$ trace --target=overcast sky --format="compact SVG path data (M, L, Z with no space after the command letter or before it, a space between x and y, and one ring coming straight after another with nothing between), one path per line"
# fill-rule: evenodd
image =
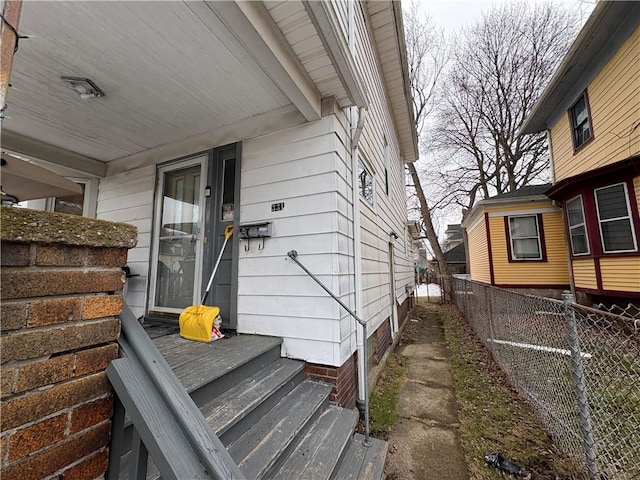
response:
M430 15L435 25L444 29L445 34L451 34L465 26L471 24L481 17L482 13L491 9L493 5L499 5L513 0L414 0L419 6L421 11ZM566 7L574 9L580 13L583 24L595 6L596 0L550 0L554 3L561 4ZM461 211L455 210L447 213L440 212L436 219L439 238L443 239L447 223L460 223ZM402 0L403 7L407 9L411 6L412 0ZM542 3L546 0L525 0L531 3Z
M513 0L415 0L420 6L422 10L430 15L433 19L435 24L445 29L445 32L449 33L457 30L467 24L473 23L481 15L483 11L490 10L493 5L507 2ZM595 0L552 0L553 3L563 4L567 6L573 7L582 12L583 22L585 21L595 4ZM411 0L404 0L403 4L406 9L411 4ZM528 0L529 2L534 3L541 0Z

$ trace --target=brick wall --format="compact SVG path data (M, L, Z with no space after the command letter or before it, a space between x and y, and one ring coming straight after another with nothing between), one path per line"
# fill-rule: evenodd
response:
M307 363L305 367L305 377L311 378L331 384L333 387L329 400L333 403L346 408L355 408L357 397L357 355L354 353L342 366L336 367Z
M405 322L408 318L410 309L414 307L413 302L414 298L415 297L411 296L406 298L404 302L398 307L398 320L399 326L401 329Z
M119 316L122 306L123 274L121 268L126 261L127 249L135 245L136 237L135 227L71 216L16 208L1 207L0 212L2 227L0 234L1 291L0 318L1 323L0 346L0 388L2 415L0 421L0 477L26 479L54 476L61 479L94 479L106 471L113 399L110 386L104 371L110 361L117 356L117 340L120 330Z
M382 323L376 331L375 334L376 341L375 346L375 358L376 364L379 364L382 360L385 354L392 342L391 331L391 319L387 319L386 321Z
M305 367L305 376L333 385L330 401L346 408L352 408L356 405L358 384L357 369L357 353L353 354L342 366L338 367L307 363ZM380 362L392 343L390 324L388 318L368 339L369 369L371 369ZM398 309L399 321L401 325L407 320L411 305L411 297L408 297Z

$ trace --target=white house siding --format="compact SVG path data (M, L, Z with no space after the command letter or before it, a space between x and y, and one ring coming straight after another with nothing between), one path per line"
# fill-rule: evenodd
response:
M285 255L292 249L297 250L301 261L350 307L355 308L352 161L350 151L350 127L343 111L335 110L315 122L244 140L242 144L241 166L240 223L272 221L272 237L264 240L240 240L238 272L237 326L239 332L283 336L283 355L321 364L340 366L356 351L355 321L298 267ZM360 198L363 309L359 314L369 321L369 333L373 333L392 313L389 291L388 241L393 241L396 271L394 290L398 304L407 299L407 285L413 286L413 259L406 243L406 201L403 160L374 48L369 39L363 6L356 2L356 43L355 61L365 82L369 102L368 113L359 146L367 160L375 181L375 202L372 208ZM97 217L137 225L139 232L138 246L130 251L128 264L138 276L129 281L127 301L137 315L144 314L152 220L155 165L148 165L100 180ZM384 192L384 138L389 144L389 196ZM346 2L335 2L343 33L348 31ZM271 212L271 204L285 202L282 211ZM392 231L400 238L389 237Z
M240 240L238 292L238 332L276 335L284 338L283 355L339 367L355 350L355 326L337 304L296 265L285 255L292 249L297 250L301 261L326 285L346 303L353 306L353 254L350 171L347 165L346 133L342 122L333 114L315 122L245 141L242 148L241 197L241 223L271 221L273 237L265 239L263 249L258 248L261 242ZM284 209L272 213L271 204L284 202Z
M342 34L344 40L346 44L348 44L349 26L349 0L334 0L330 2L336 15L337 20L339 25L339 30Z
M151 235L155 173L155 166L148 166L102 179L101 179L98 191L97 218L101 219L128 223L134 225L138 228L138 242L135 248L129 250L127 263L132 272L139 275L128 280L126 301L137 317L145 313L145 306Z
M410 250L406 247L405 236L407 216L404 165L393 121L390 113L388 99L374 47L371 43L362 3L356 3L356 63L360 68L360 73L365 82L369 100L368 114L359 146L370 166L375 180L373 207L361 199L363 315L371 322L370 330L374 331L391 313L389 286L388 242L392 240L394 247L395 271L395 282L394 289L397 302L402 303L407 297L407 285L414 287L413 261ZM389 195L385 193L384 141L385 137L390 149L389 174ZM398 234L398 240L390 236L391 232Z

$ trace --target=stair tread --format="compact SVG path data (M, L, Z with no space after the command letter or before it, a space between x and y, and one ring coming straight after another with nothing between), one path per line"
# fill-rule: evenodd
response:
M343 458L339 468L333 478L337 480L382 480L384 472L384 466L388 449L387 442L370 437L371 447L364 447L363 442L365 437L361 434L355 434Z
M273 480L295 480L299 479L312 480L328 480L339 461L343 452L349 443L358 420L358 414L355 410L351 410L336 406L330 406L320 416L309 429L274 477Z
M237 384L219 396L213 399L201 407L203 414L216 431L219 437L245 416L278 390L286 383L292 379L304 369L304 363L286 358L280 358Z
M152 339L176 375L187 390L191 392L233 371L240 366L275 348L279 348L282 342L282 338L251 335L238 335L208 343L188 340L176 335L171 335Z
M246 477L253 479L262 478L278 461L280 457L288 448L299 434L315 416L326 403L332 388L329 384L306 380L297 386L270 411L237 440L228 447L228 451Z

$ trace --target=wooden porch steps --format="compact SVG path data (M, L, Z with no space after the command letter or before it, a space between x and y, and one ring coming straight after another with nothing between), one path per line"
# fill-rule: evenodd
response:
M210 343L191 342L173 334L152 339L195 402L247 479L337 479L348 478L374 480L383 479L383 468L387 450L387 442L377 441L369 448L362 447L362 440L353 433L358 420L358 412L329 404L330 385L303 378L304 363L280 357L281 339L249 335L234 336ZM150 460L147 478L159 478L157 470ZM123 458L123 467L128 461L128 455ZM119 478L129 478L126 473Z

